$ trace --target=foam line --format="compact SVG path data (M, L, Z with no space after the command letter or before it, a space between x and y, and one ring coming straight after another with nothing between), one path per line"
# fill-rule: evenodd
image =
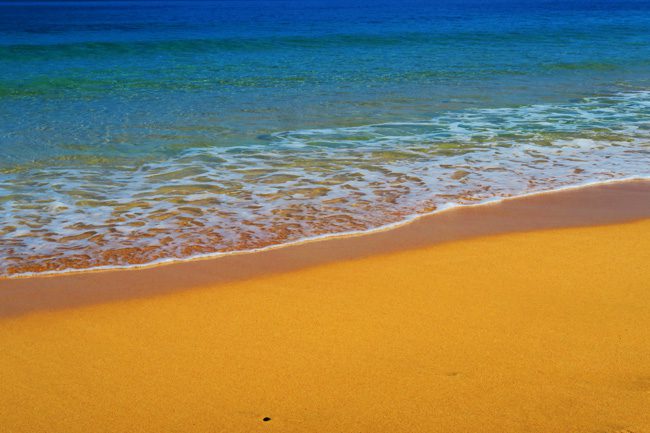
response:
M191 261L213 259L233 255L250 254L312 242L316 242L331 239L354 236L363 236L368 234L390 230L413 222L421 218L451 210L460 207L478 207L487 206L509 200L516 200L526 197L557 193L561 191L574 190L592 186L633 181L650 180L650 174L642 176L635 176L617 179L612 179L604 181L587 181L579 184L563 186L558 188L522 194L517 196L492 198L479 203L467 204L448 203L433 211L421 214L411 215L400 221L365 230L360 230L314 236L284 243L246 250L210 253L178 258L166 258L142 264L107 266L98 266L81 269L72 269L38 272L26 272L0 277L0 280L31 277L36 276L52 276L64 274L94 272L116 270L135 270Z

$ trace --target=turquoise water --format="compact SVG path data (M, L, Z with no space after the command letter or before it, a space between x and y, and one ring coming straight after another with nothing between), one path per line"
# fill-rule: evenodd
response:
M650 175L650 1L432 1L380 2L231 0L191 2L125 1L103 2L0 2L0 275L103 266L118 266L218 252L246 250L320 235L370 229L453 204L466 204L589 182Z

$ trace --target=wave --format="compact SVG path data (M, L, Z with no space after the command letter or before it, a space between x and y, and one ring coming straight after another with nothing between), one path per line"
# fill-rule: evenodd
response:
M319 236L369 230L453 205L465 205L581 184L650 175L650 91L639 91L588 98L565 104L549 104L443 112L428 121L383 123L352 127L284 131L260 137L261 144L190 149L165 161L144 163L132 169L91 164L61 167L54 166L1 172L0 209L6 217L0 223L0 274L9 274L136 265L201 255L258 249Z
M93 266L79 269L72 268L48 271L15 273L8 276L8 278L20 278L36 276L57 275L73 273L114 270L140 269L175 263L216 258L239 254L250 254L318 241L353 236L361 236L393 229L408 224L424 217L455 209L459 207L478 206L483 206L501 202L507 200L516 199L543 194L550 194L563 191L613 183L650 180L650 174L646 176L638 176L600 181L587 181L583 183L509 197L503 198L497 198L467 205L449 204L436 210L425 213L411 215L399 221L364 230L360 230L313 236L283 243L245 250L199 254L186 257L159 259L140 264Z

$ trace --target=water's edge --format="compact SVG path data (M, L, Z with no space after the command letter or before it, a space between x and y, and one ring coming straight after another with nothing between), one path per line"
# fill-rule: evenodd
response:
M252 254L310 243L342 238L366 236L375 233L387 231L410 224L423 218L459 208L477 208L507 201L513 201L528 197L550 194L570 190L577 190L594 186L637 181L650 181L650 174L626 177L601 181L588 181L546 190L526 193L512 196L491 198L477 203L467 204L449 204L433 211L409 216L399 221L368 229L320 235L263 247L244 250L208 253L178 258L168 258L156 260L148 263L110 266L99 266L79 269L75 268L60 270L37 272L29 272L0 276L0 281L20 279L35 277L93 273L106 271L146 269L175 264L233 256Z

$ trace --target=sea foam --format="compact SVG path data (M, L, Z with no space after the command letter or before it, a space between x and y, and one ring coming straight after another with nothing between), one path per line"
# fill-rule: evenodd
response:
M0 204L4 217L0 223L0 275L75 269L126 266L227 252L253 250L338 233L358 232L384 226L450 206L470 204L593 182L650 175L650 91L637 91L582 99L570 103L446 111L427 121L402 121L347 127L283 131L268 135L263 142L239 146L194 148L168 159L132 167L87 165L28 168L1 172Z

